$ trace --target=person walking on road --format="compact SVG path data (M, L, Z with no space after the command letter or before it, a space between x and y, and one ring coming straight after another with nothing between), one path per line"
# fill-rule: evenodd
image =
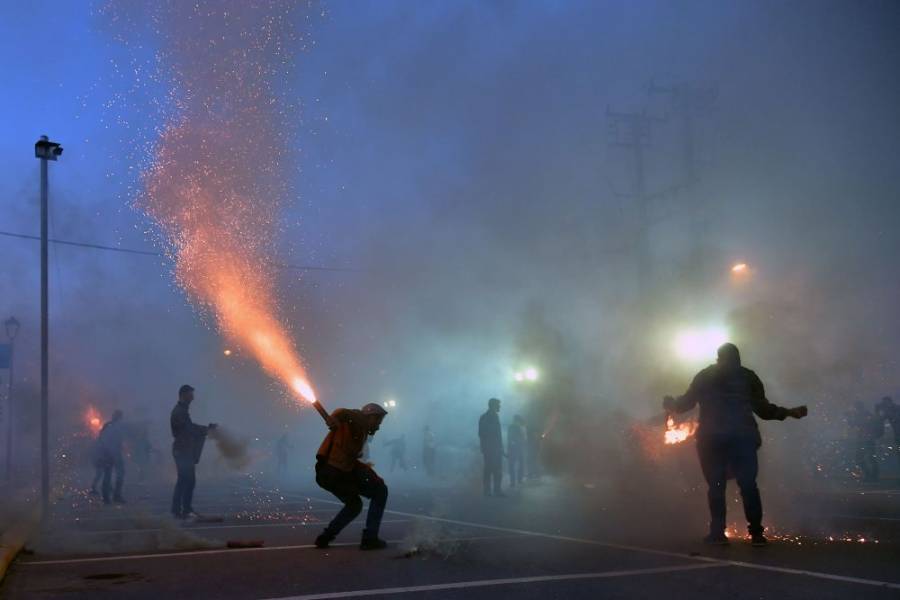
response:
M122 410L114 410L110 421L103 425L98 437L98 464L103 472L101 489L104 504L110 504L111 501L120 504L125 503L122 493L124 481L124 464L123 451L124 425L122 421L123 415ZM115 486L111 499L111 480L115 471Z

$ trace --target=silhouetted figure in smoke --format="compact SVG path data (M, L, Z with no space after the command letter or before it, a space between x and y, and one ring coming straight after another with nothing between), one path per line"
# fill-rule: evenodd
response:
M882 424L886 422L891 426L894 442L893 447L894 453L898 460L898 464L900 464L900 405L895 404L891 397L883 397L878 405L876 405L876 415L881 420Z
M524 469L526 442L526 436L524 424L524 419L519 415L515 415L513 423L509 425L507 435L507 452L510 475L510 487L515 487L522 484L524 477Z
M431 429L427 424L424 429L423 440L423 465L427 475L432 478L435 474L436 442L435 437Z
M287 434L285 433L280 436L275 445L277 462L277 471L280 476L286 474L288 466L288 451L293 448L293 445L289 442Z
M102 488L103 504L109 504L111 500L117 503L125 503L122 493L124 478L124 462L123 453L124 425L122 421L123 414L121 410L115 410L110 421L103 425L98 437L98 464L103 469ZM112 498L110 497L112 484L111 479L115 470L115 486Z
M359 461L368 437L378 431L387 412L378 404L370 403L359 410L339 408L332 413L328 420L329 432L323 441L316 455L316 481L319 486L333 494L345 505L314 542L318 548L327 548L334 539L362 510L361 496L371 499L360 546L363 551L385 548L386 544L378 535L388 495L387 486L370 465Z
M479 432L480 446L484 461L483 480L483 492L485 496L505 496L501 489L502 479L503 448L501 427L499 419L500 400L496 398L491 398L488 403L488 410L479 418Z
M861 401L855 401L851 410L847 414L847 420L850 430L850 437L854 452L855 461L862 474L863 482L872 483L879 481L879 465L876 455L876 442L884 433L884 420L869 411Z
M742 496L745 514L754 547L767 544L762 523L763 510L756 480L758 469L757 451L761 444L761 438L754 414L765 420L783 420L787 417L801 418L806 416L806 406L789 409L774 405L767 400L762 382L754 372L742 366L738 349L735 345L728 343L719 347L717 363L702 370L695 377L686 393L679 398L665 397L663 407L669 413L683 413L700 404L699 426L696 435L698 452L701 468L708 485L708 500L710 515L709 533L704 542L715 544L728 544L725 534L726 520L726 482L730 472L735 476Z
M171 511L175 518L188 519L197 517L192 505L193 494L196 482L195 468L200 459L208 431L216 427L215 422L205 426L193 423L189 413L189 408L194 399L194 388L186 384L179 389L179 400L171 412L170 423L173 439L172 451L177 471L177 479L174 490Z
M384 446L389 447L391 455L391 463L390 472L393 473L398 465L403 471L407 471L406 454L406 445L405 434L402 435L392 440L385 442Z

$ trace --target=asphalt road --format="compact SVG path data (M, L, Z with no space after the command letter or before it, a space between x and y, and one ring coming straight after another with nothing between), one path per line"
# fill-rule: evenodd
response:
M886 533L876 544L808 538L775 541L769 548L753 549L741 539L724 548L708 548L697 542L696 518L673 523L674 535L653 535L648 523L655 518L672 520L672 516L655 514L642 523L632 522L634 513L596 505L596 499L560 485L529 486L505 499L484 498L462 491L414 484L393 486L382 534L391 547L379 552L361 552L357 547L364 512L327 552L312 547L312 541L337 508L336 502L317 488L266 483L244 476L210 486L200 481L195 506L205 514L222 520L181 525L166 516L169 488L160 484L147 489L125 507L103 507L96 500L78 496L58 505L50 528L12 568L0 591L3 598L347 598L357 597L498 598L702 598L759 599L900 598L900 536L894 537L900 514L871 512L871 502L855 515L852 503L841 509L848 514L832 515ZM887 491L867 495L899 513L900 493ZM263 547L228 549L225 542L263 540Z

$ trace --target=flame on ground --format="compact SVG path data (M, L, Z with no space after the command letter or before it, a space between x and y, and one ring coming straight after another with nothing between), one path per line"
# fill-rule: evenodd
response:
M683 442L692 436L695 432L698 424L694 421L683 422L676 425L673 416L668 416L666 423L666 429L664 435L664 440L665 444L677 444Z

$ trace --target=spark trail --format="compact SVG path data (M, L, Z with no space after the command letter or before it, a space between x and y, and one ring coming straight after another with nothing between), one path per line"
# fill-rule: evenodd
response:
M153 29L157 51L157 79L170 89L168 101L174 108L153 149L152 162L142 173L143 191L135 204L159 225L174 265L174 276L191 301L212 317L228 343L253 356L262 368L310 403L316 398L289 330L280 317L275 287L274 248L280 204L290 190L282 160L290 153L284 100L274 86L290 64L297 36L298 3L275 0L227 1L163 2L141 10Z

